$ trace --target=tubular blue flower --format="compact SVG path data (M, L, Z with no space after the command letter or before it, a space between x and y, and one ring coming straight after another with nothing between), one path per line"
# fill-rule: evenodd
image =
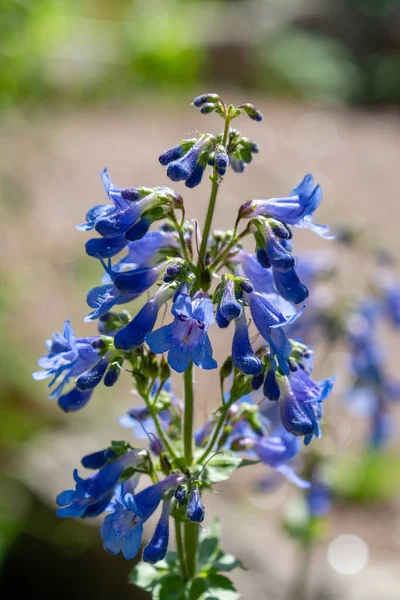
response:
M290 379L283 380L282 385L282 397L280 401L280 415L283 426L290 432L298 436L304 436L304 442L307 446L315 437L321 438L321 431L319 423L322 416L322 402L328 397L332 390L335 377L319 383L314 382L303 370L299 369L296 372L291 374Z
M95 320L109 312L113 306L128 303L137 298L141 295L141 292L128 295L120 293L111 282L111 284L109 284L98 286L90 290L87 296L87 303L89 307L95 309L85 317L84 321L89 322Z
M168 262L164 262L154 267L141 267L137 269L133 269L128 271L116 272L118 273L113 272L112 277L114 286L120 294L128 296L141 294L148 289L155 283L167 266Z
M73 475L76 485L75 490L67 490L58 495L56 501L60 507L57 511L57 515L61 517L95 517L102 513L108 505L113 495L115 487L124 471L129 467L138 468L147 458L147 452L143 450L133 450L103 466L93 475L85 479L80 478L75 468Z
M287 318L286 318L263 296L256 292L247 295L252 316L255 324L260 334L269 344L272 355L276 356L280 367L284 374L289 375L289 369L287 361L291 354L291 344L284 332L283 333L282 327L289 325L295 321L302 314L304 307L297 313Z
M99 259L104 258L108 258L112 257L116 255L126 247L128 242L124 235L122 235L109 238L93 238L87 241L85 246L86 252L89 256Z
M110 361L106 358L102 358L98 363L91 368L86 371L79 376L76 381L76 387L79 391L84 392L94 389L101 381L107 369Z
M203 136L197 140L195 144L180 158L169 163L167 170L167 175L171 180L175 181L190 180L190 178L194 173L201 154L210 146L213 140L212 136ZM201 161L204 167L207 163L208 158ZM201 178L201 176L197 183L189 187L193 187L199 183Z
M311 174L305 176L301 183L290 193L289 197L283 198L274 198L266 200L253 200L242 205L241 211L242 217L253 217L259 215L268 217L272 217L288 225L292 225L303 228L308 228L322 237L329 239L327 235L329 228L325 226L317 224L313 222L313 214L318 207L322 199L322 191L320 185L314 186L314 181Z
M245 275L251 282L256 292L270 294L275 292L272 269L262 267L257 259L254 255L241 250L235 258L240 263Z
M81 463L84 468L97 470L101 468L111 459L115 457L115 452L110 448L105 448L105 449L86 455L81 459Z
M169 519L171 508L171 499L166 497L163 501L162 512L153 535L149 543L144 549L142 558L144 562L148 562L154 564L165 558L167 552L169 540Z
M106 517L101 527L101 533L104 549L111 554L117 555L121 551L125 559L132 559L139 552L143 531L143 524L150 518L157 508L161 501L164 493L177 487L185 478L176 474L172 474L161 481L143 490L137 494L127 493L122 492L122 497L117 500L114 512Z
M157 230L155 231L149 231L142 239L129 242L127 246L128 254L113 266L113 271L116 272L135 269L140 267L151 266L157 263L160 258L160 250L171 248L175 250L179 246L176 232Z
M126 209L132 201L137 201L140 197L140 193L136 188L126 189L117 188L111 181L108 170L106 167L101 174L101 176L105 190L109 198L114 203L111 205L96 205L86 213L86 222L77 226L77 229L81 231L87 231L94 228L98 220L118 210Z
M204 510L198 485L194 484L188 500L186 515L189 521L194 522L201 523L204 519Z
M162 166L166 166L170 163L179 159L184 155L184 145L179 144L162 153L159 157L159 161Z
M288 270L286 273L275 269L273 269L273 277L276 288L279 294L286 300L294 304L298 304L304 301L309 295L307 287L301 283L295 269Z
M204 160L199 160L190 176L186 179L185 184L189 188L193 188L200 184L207 164Z
M145 338L153 329L156 322L159 310L162 305L169 300L173 293L172 288L160 288L155 294L143 307L136 316L132 319L130 323L117 332L114 339L114 344L117 349L129 350L138 347L144 343Z
M46 345L49 353L39 359L38 364L44 370L33 373L34 380L41 380L52 377L48 387L52 387L57 381L57 385L50 395L50 398L60 399L66 386L72 378L78 377L83 373L95 367L98 363L102 363L102 358L99 352L99 337L76 338L68 318L64 324L63 333L54 333L51 341L47 341ZM69 400L72 404L80 403L85 404L88 400L90 396L79 394L79 390L73 390L63 398L67 405Z
M311 486L307 494L307 502L310 515L318 518L326 516L330 512L332 503L331 500L331 490L327 484L313 475L311 482Z
M300 452L300 440L286 431L283 427L279 427L268 436L262 437L256 440L252 446L252 450L256 453L257 457L266 465L271 467L291 482L301 488L310 488L310 483L299 477L288 462Z
M259 358L255 354L251 346L246 318L243 310L239 318L235 322L235 331L232 344L232 359L233 363L239 370L248 375L256 375L262 371L262 364Z
M124 234L139 221L144 211L163 203L156 193L149 193L139 200L130 203L127 207L120 210L116 210L98 219L95 224L96 231L103 237L112 237Z
M168 361L171 367L178 372L182 372L187 369L192 361L199 367L205 369L212 369L218 366L212 355L212 349L207 330L214 323L213 306L211 300L203 294L192 300L187 293L183 292L176 295L171 312L175 318L172 323L148 334L145 339L151 350L156 353L168 352Z
M93 393L93 390L81 391L75 387L65 394L61 395L58 399L58 404L61 409L66 413L71 412L75 412L84 408L89 401Z

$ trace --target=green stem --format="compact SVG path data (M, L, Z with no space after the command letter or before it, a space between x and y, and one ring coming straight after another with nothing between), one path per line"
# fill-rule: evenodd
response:
M184 374L184 390L185 394L184 417L183 431L184 443L184 459L187 468L191 468L193 461L193 430L194 408L193 379L193 363L191 362L189 367ZM193 579L196 573L197 544L198 542L198 525L194 523L184 522L184 547L188 580Z
M220 417L216 425L208 443L203 453L196 463L203 464L208 457L210 453L214 448L218 440L221 430L225 423L229 409L234 402L234 398L223 405L220 410Z
M219 263L223 261L229 254L231 250L237 243L241 239L246 236L249 232L249 228L248 226L236 237L236 231L234 231L233 237L231 241L226 248L214 261L210 266L210 270L216 269Z
M186 562L182 536L181 527L181 522L175 518L175 531L176 543L177 551L180 563L182 575L185 580L189 580L189 576Z
M180 244L183 256L187 264L190 265L192 264L191 259L190 259L187 251L187 247L185 241L183 231L181 226L178 222L175 217L175 215L171 215L171 217L170 217L173 222L175 226L179 236Z
M186 466L189 467L193 464L193 421L194 417L193 406L194 402L193 387L193 364L191 361L189 368L184 373L184 397L185 401L184 406L184 420L183 427L184 449L184 457Z
M208 239L211 227L218 192L221 179L218 175L216 167L214 165L212 180L212 185L206 219L203 231L201 244L199 254L199 269L205 262ZM229 131L230 119L226 117L222 145L226 146L227 139Z
M199 527L197 523L185 522L184 525L184 541L186 556L186 561L188 577L189 579L193 579L195 577L197 568L197 553L198 537Z

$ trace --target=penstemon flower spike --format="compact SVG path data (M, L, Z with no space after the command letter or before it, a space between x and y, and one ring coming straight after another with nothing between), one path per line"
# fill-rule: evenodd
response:
M203 587L202 600L218 596L228 580L217 572L224 554L221 549L201 565L197 559L206 547L204 535L199 537L199 523L205 522L204 491L229 478L238 467L258 462L302 488L311 486L296 473L293 460L303 447L321 436L322 405L331 391L334 378L318 383L311 378L311 350L288 336L285 330L301 319L305 307L297 308L308 296L307 286L301 283L291 245L292 227L306 227L325 237L328 229L313 222L313 214L322 200L322 191L309 174L287 197L261 200L242 199L236 220L228 231L211 230L219 189L230 165L235 173L242 173L259 149L257 144L230 125L243 113L258 123L264 116L253 104L226 105L217 93L196 96L192 104L205 115L214 112L223 119L223 131L182 140L160 154L159 161L170 180L192 188L202 183L205 172L210 174L211 191L201 237L196 216L180 194L167 186L118 188L105 168L101 176L110 204L97 204L86 213L86 221L77 228L98 233L86 243L86 254L99 261L104 273L101 284L88 292L87 303L92 310L84 321L98 321L99 336L77 339L68 320L47 344L48 354L38 361L42 370L34 374L35 380L50 378L51 395L65 412L83 409L102 380L106 387L115 387L121 375L129 372L143 404L130 409L119 421L140 440L149 440L149 452L122 440L82 458L82 465L98 472L84 480L74 471L76 489L62 492L57 499L59 516L94 517L106 512L101 531L105 551L132 559L140 552L144 524L162 506L161 514L152 537L142 553L146 563L146 589L159 597L172 574L180 579L183 599L188 597L195 578ZM221 395L218 408L196 432L194 428L195 397L199 395L193 384L194 369L211 370L218 368L212 349L212 339L217 327L232 330L232 349L220 368ZM170 382L171 370L184 375L184 401L174 395ZM126 305L149 292L151 297L132 317L127 310L116 311L118 305ZM169 557L169 520L174 519L178 561ZM241 240L253 235L255 254L244 252ZM133 573L132 580L143 587L141 562ZM158 324L162 306L173 318ZM250 322L257 331L256 337L250 333ZM215 524L208 535L217 536ZM239 232L241 221L246 220L244 229Z

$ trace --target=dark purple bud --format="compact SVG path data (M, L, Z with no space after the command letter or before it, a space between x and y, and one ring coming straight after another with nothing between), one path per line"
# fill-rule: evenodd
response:
M250 383L251 383L251 388L255 391L259 389L262 385L264 380L264 376L263 372L261 372L257 375L253 376Z
M290 270L286 272L283 272L273 269L273 275L275 286L279 294L286 300L295 304L302 303L309 295L307 287L300 282L295 269Z
M217 325L221 328L226 328L230 325L230 321L224 318L222 315L218 305L216 312L215 318L216 318Z
M120 374L121 371L119 367L115 365L116 366L111 366L109 370L107 372L104 378L104 382L103 382L106 387L111 387L118 381Z
M254 287L250 280L246 279L242 281L241 280L240 286L243 291L244 292L248 293L252 293L254 291Z
M66 394L62 395L58 400L58 404L61 409L65 412L75 412L83 408L87 404L91 397L93 392L92 390L82 392L75 387L71 391Z
M121 195L124 200L132 202L139 200L141 197L141 195L138 189L134 188L129 188L121 191Z
M210 113L214 111L216 107L214 103L206 103L201 106L200 111L202 114L206 114Z
M295 372L298 370L298 366L297 362L293 359L292 358L288 358L287 361L289 368L291 372Z
M193 102L194 106L198 107L198 108L202 107L205 103L214 103L218 102L220 98L218 94L214 93L206 93L208 94L203 94L198 96L194 98Z
M174 264L169 264L166 269L166 271L167 275L171 277L175 277L180 273L182 269L182 265L178 263L172 263Z
M229 158L228 154L224 151L219 151L215 153L215 166L216 164L218 174L221 176L225 175L226 170L229 165Z
M140 240L147 234L152 223L152 219L146 217L142 218L129 228L125 234L125 239L131 241Z
M270 232L267 237L266 246L266 252L268 256L270 262L273 267L279 271L285 272L289 271L295 267L296 263L296 259L291 253L284 249L275 236Z
M116 255L126 247L128 242L124 235L119 236L106 238L93 238L87 241L85 245L85 249L87 254L92 257L99 259L104 258L110 258Z
M202 147L202 145L199 140L183 157L170 163L167 169L167 175L171 180L176 181L187 180L192 174L196 167Z
M263 120L263 116L261 112L254 105L250 103L246 103L246 104L240 106L247 114L251 119L256 121L259 122Z
M202 504L201 498L198 486L195 485L190 495L187 507L186 515L189 521L201 523L204 519L204 508Z
M187 488L182 485L177 487L174 494L175 499L178 501L179 506L183 506L185 503L187 495Z
M84 468L96 470L104 466L110 458L111 458L116 454L108 448L103 450L98 451L85 456L81 459L81 463Z
M279 386L276 379L275 371L271 369L267 371L264 383L263 392L266 397L271 401L275 401L279 400L281 394Z

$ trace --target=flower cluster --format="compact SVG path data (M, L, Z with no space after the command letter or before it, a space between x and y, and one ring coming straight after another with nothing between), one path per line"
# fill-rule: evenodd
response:
M166 186L116 188L105 168L101 176L110 203L94 205L78 229L100 234L86 243L86 253L98 261L103 272L100 284L88 292L87 303L91 310L84 321L98 321L98 336L76 339L68 320L62 334L55 334L39 364L43 370L34 374L35 379L51 378L52 395L64 411L78 410L87 404L95 387L103 380L107 387L113 386L123 371L129 371L144 404L130 409L121 419L121 425L132 429L136 439L149 439L152 455L125 442L114 443L108 448L83 458L82 465L98 472L84 480L74 471L75 489L62 492L57 499L59 516L92 517L108 511L100 530L106 551L131 559L139 552L144 524L162 503L161 514L153 536L143 553L143 561L154 563L163 559L167 553L170 515L175 519L179 558L178 571L185 584L196 577L197 534L191 528L204 520L203 490L229 477L235 469L247 462L261 462L299 486L311 486L294 469L303 439L305 446L320 436L324 402L332 390L334 378L319 382L312 379L313 350L288 335L302 317L309 291L292 249L293 227L307 228L326 238L328 228L315 223L312 216L322 201L321 187L307 174L287 197L245 201L240 207L233 229L212 231L211 226L218 191L229 166L240 174L258 151L258 146L230 125L243 112L256 121L262 121L262 113L250 103L226 106L217 94L203 94L192 102L203 114L216 113L225 121L222 134L202 133L193 138L183 140L160 155L159 162L166 167L168 178L192 188L200 183L207 166L210 170L211 188L210 201L202 235L193 220L186 220L187 207L180 194ZM231 352L220 368L221 396L219 407L196 433L193 429L194 397L192 367L208 370L218 369L212 346L213 332L231 327ZM176 398L170 388L171 370L184 374L185 401ZM241 239L251 235L254 241L254 254L244 251ZM137 492L140 477L150 476L153 484ZM133 302L134 315L115 308ZM185 529L184 545L180 537L180 527Z

